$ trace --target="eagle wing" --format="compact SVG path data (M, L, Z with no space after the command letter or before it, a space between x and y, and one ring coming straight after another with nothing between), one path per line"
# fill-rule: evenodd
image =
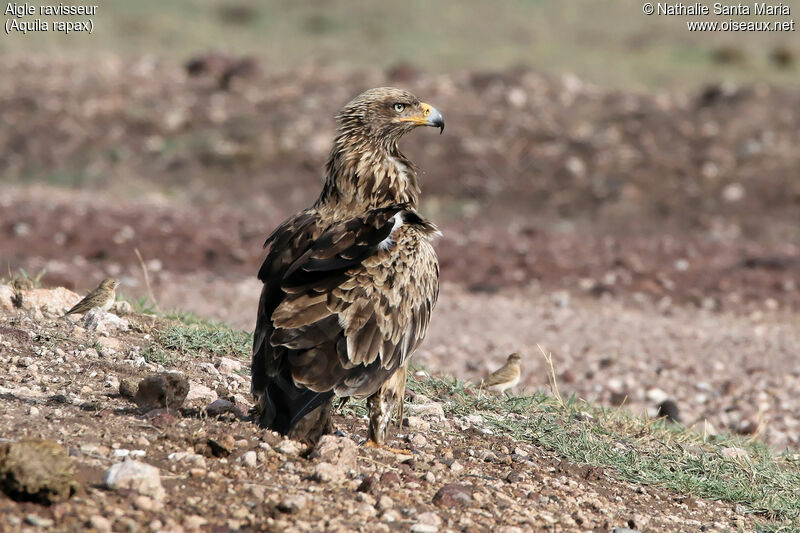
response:
M341 396L366 396L372 394L402 364L424 338L432 309L438 294L438 264L428 237L437 230L404 203L369 211L362 215L323 228L317 214L312 211L300 213L279 227L266 242L272 246L258 277L264 282L254 340L253 389L257 396L274 377L289 371L293 384L319 393L332 391Z

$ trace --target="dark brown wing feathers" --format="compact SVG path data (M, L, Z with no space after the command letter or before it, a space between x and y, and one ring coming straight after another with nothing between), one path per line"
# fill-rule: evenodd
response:
M329 394L366 396L373 393L405 360L421 340L427 328L431 308L438 292L438 268L426 236L436 229L403 203L371 211L323 229L312 211L301 213L281 226L267 240L270 249L258 276L264 283L254 339L253 389L256 394L277 379L326 395L319 398L322 402ZM408 250L385 250L380 247L395 227L393 216L402 212L405 236L397 248L405 241ZM421 264L423 271L416 276L429 280L418 287L413 265L404 264L420 246L430 248ZM265 378L256 380L257 371L264 372ZM307 404L311 408L316 406L313 399Z

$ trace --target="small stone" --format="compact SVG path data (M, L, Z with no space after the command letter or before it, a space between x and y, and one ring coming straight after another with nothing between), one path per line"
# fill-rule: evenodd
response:
M377 506L379 510L385 511L390 509L394 507L394 501L390 497L386 495L382 495L378 501Z
M20 501L31 501L47 504L55 503L68 499L74 494L77 484L74 479L73 463L66 449L54 441L35 439L27 439L16 442L0 444L0 489L13 499Z
M244 418L244 415L238 407L232 402L222 399L217 399L209 404L206 408L206 413L210 416L217 417L230 412L240 419Z
M225 375L230 375L242 369L242 363L233 359L225 357L221 357L216 363L216 367L220 374Z
M197 402L206 405L218 399L218 395L216 391L200 383L193 381L189 382L189 391L185 398L186 403L192 403Z
M256 451L251 450L243 454L241 458L242 463L246 466L252 468L256 468L258 460Z
M437 533L440 527L432 525L420 523L415 523L417 524L412 525L409 531L412 533Z
M29 514L25 516L25 521L29 524L33 526L38 527L43 529L52 527L55 523L54 520L33 514Z
M123 351L124 345L121 340L115 338L102 336L97 338L96 342L98 346L97 350L99 355L103 357L109 357L119 352Z
M94 515L89 518L89 527L100 532L106 533L112 531L112 522L108 519L100 515Z
M325 462L321 462L316 465L312 477L315 481L326 483L343 481L345 478L345 473L344 469L337 465Z
M430 431L430 423L426 421L420 417L413 416L403 419L403 426L410 428L408 429L424 432Z
M658 388L653 388L646 391L646 398L655 404L659 404L667 400L668 396L666 392Z
M401 515L395 510L391 509L384 512L381 516L382 519L387 522L396 522L401 520Z
M422 434L418 433L413 435L411 439L411 443L413 447L418 449L423 448L427 445L427 440Z
M436 477L434 473L429 471L425 473L424 479L429 483L435 483L436 481Z
M226 435L219 439L209 438L207 442L209 448L213 456L218 457L226 457L230 455L234 449L235 443L234 438L230 435Z
M160 501L165 497L165 491L161 483L159 469L148 464L132 460L126 460L126 461L114 464L105 473L103 479L103 483L107 488L114 489L131 489Z
M205 526L208 522L206 518L196 515L190 515L185 518L183 524L183 528L191 530L197 530Z
M149 497L144 495L139 495L133 498L133 503L136 508L143 511L152 511L161 507L161 504L160 504Z
M417 520L421 523L435 526L439 527L442 523L442 519L434 512L425 512L417 515Z
M111 313L108 313L97 307L91 309L84 314L82 323L85 330L90 331L106 332L121 331L126 331L130 328L127 320L121 318Z
M430 401L432 402L421 404L412 403L405 405L409 415L423 417L429 417L442 420L445 416L442 404Z
M182 405L190 390L189 383L184 375L176 372L166 372L146 377L140 381L134 399L137 405L144 411L150 411L154 409L163 408L177 409Z
M339 437L332 435L324 435L319 441L309 457L310 459L333 464L343 472L353 471L357 471L358 467L358 450L356 444L350 439L346 437Z
M286 495L278 504L278 509L283 512L288 513L296 513L306 508L308 502L306 497L302 495Z
M472 503L472 492L470 488L462 485L454 484L448 484L440 488L434 496L432 502L438 507L446 508L468 506Z

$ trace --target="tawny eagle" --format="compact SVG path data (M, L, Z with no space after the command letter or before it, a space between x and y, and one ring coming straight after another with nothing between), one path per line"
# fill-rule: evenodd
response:
M257 277L263 282L254 337L252 365L252 387L259 424L301 441L313 442L332 429L331 412L333 397L367 398L369 413L368 444L383 444L394 409L402 406L410 357L425 336L438 293L439 266L431 241L439 231L416 211L420 190L414 165L398 149L399 138L418 126L445 127L441 113L403 89L385 87L368 90L345 105L337 117L337 132L326 166L325 184L315 204L284 221L266 240L269 251Z

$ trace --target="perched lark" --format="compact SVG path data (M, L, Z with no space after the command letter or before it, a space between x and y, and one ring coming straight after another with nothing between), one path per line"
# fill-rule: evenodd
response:
M519 383L521 374L519 361L521 356L516 352L509 355L506 364L502 367L488 376L481 384L489 391L501 394L507 390L512 388Z
M383 447L391 417L404 395L407 369L412 354L424 338L438 293L439 266L431 241L439 233L435 226L416 211L420 192L415 165L401 153L397 145L401 137L420 125L444 129L444 121L439 111L404 90L388 87L367 90L345 106L337 117L337 132L326 168L325 185L315 205L289 218L266 239L269 251L258 276L263 281L253 345L252 384L259 424L295 439L312 443L331 430L331 406L334 396L366 398L369 411L368 444Z
M107 278L102 281L98 287L91 292L68 311L64 316L76 313L85 313L94 307L98 307L105 311L109 309L115 301L116 297L115 290L119 283L115 278Z

